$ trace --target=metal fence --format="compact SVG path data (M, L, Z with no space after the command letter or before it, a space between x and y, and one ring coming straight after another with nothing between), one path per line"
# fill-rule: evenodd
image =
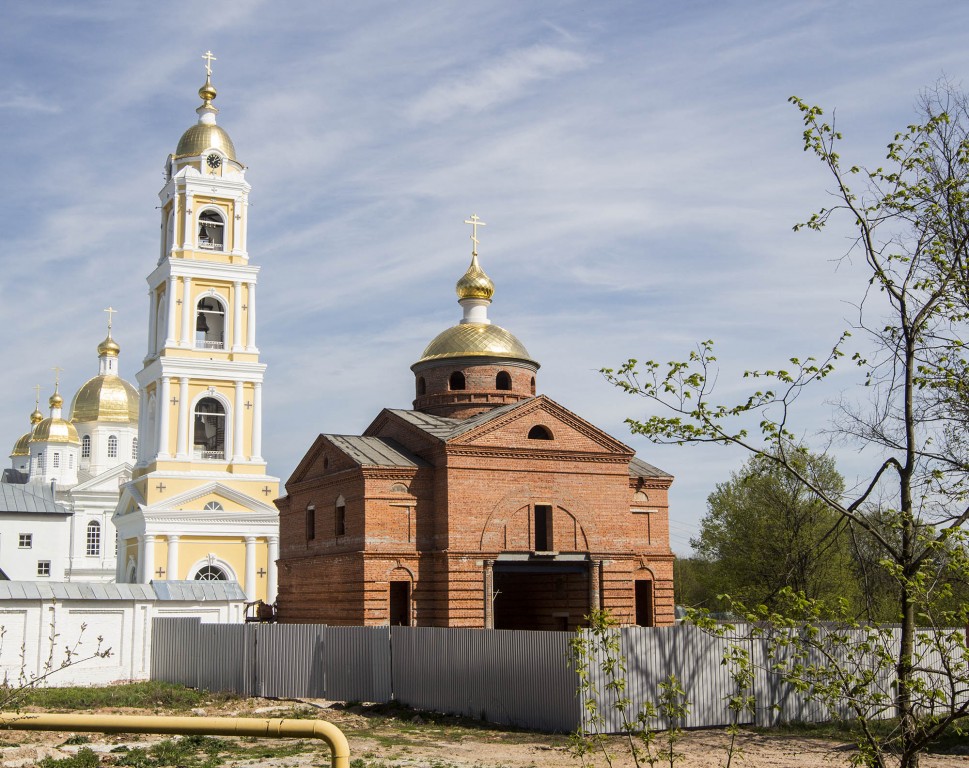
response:
M311 697L339 701L396 702L416 708L485 719L490 722L548 731L569 731L592 726L577 693L578 676L569 661L569 641L576 635L562 632L392 627L332 627L321 625L203 625L196 619L155 619L152 637L152 678L206 689L269 697ZM756 670L753 686L757 706L755 715L745 715L741 724L769 725L792 721L815 722L831 719L827 707L804 696L771 672L766 639L714 637L689 624L663 628L625 628L620 631L620 645L626 667L626 694L634 711L648 701L656 702L660 684L675 673L691 709L680 727L715 727L731 722L726 700L735 690L729 667L721 662L729 644L741 644L748 652ZM601 664L590 664L591 680L607 732L620 732L623 724L611 704L615 698ZM924 641L920 645L921 667L940 668L940 654ZM891 697L891 680L887 677L873 682ZM897 649L898 631L884 633L884 641ZM965 658L955 659L965 670Z

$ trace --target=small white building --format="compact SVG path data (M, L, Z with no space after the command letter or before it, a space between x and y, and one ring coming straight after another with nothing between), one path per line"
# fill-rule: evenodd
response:
M50 485L0 483L0 580L26 581L30 580L63 581L69 563L70 539L73 515L68 507L56 501L53 489ZM0 615L0 626L6 625Z

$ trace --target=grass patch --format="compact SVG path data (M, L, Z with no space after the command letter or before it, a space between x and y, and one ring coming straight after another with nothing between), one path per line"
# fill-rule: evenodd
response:
M856 743L862 734L856 721L848 720L820 723L790 723L771 728L751 728L756 732L765 734L823 739L824 740ZM943 735L930 745L928 752L933 753L943 753L954 752L965 748L969 730L963 725L957 723L950 726ZM869 729L880 738L887 738L900 727L897 717L890 719L869 721Z
M49 757L42 760L37 764L42 768L98 768L99 764L99 759L96 753L88 747L84 747L78 751L77 755L61 759L56 759Z
M127 684L101 687L74 687L38 688L27 691L21 701L21 705L60 710L82 710L112 708L162 709L180 711L185 711L205 705L220 704L241 698L233 694L204 692L178 685L154 681L147 681Z

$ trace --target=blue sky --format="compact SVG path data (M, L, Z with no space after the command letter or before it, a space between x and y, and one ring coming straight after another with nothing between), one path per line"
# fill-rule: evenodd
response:
M611 389L596 371L628 358L682 359L699 339L718 340L721 396L737 395L737 373L831 348L862 289L852 265L837 261L847 248L846 229L794 234L791 226L828 201L829 179L801 147L801 119L786 101L793 94L837 112L847 158L875 166L894 132L912 121L918 92L944 76L963 85L969 5L956 2L555 2L404 3L237 0L148 4L97 0L83 3L16 3L5 9L0 35L0 150L7 183L0 187L0 322L4 328L0 431L11 445L26 429L36 383L47 401L55 365L62 366L65 397L97 371L95 346L104 337L104 307L114 305L123 376L133 381L147 346L147 276L157 259L159 223L156 207L165 159L195 117L205 49L213 50L219 124L230 132L251 184L250 259L261 266L257 336L266 371L264 449L272 472L285 480L318 432L359 433L383 406L409 407L414 386L409 368L430 339L461 316L452 287L469 262L468 214L482 216L481 263L497 285L490 318L517 335L541 365L538 389L635 448L642 458L676 475L670 510L674 550L686 554L711 490L745 458L732 448L656 447L627 433L623 418L646 415L648 404ZM802 404L798 432L810 437L830 419L829 400L855 394L853 373L847 370ZM865 473L871 458L841 448L838 460L850 480Z

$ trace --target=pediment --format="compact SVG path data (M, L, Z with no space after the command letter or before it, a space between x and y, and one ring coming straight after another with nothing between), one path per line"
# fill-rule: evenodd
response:
M197 487L189 491L165 499L162 503L148 507L145 511L164 510L195 511L211 511L215 513L221 511L216 508L205 510L206 505L216 503L221 505L223 510L229 512L250 511L273 514L277 512L275 507L229 486L214 481Z
M320 433L284 485L288 486L310 478L317 477L324 472L324 451L329 443L324 435Z
M72 494L92 492L97 493L118 493L120 487L131 478L132 464L124 463L103 472L75 486L71 490Z
M574 453L613 454L631 459L635 453L631 448L546 396L540 396L523 402L517 407L504 411L493 419L489 419L448 440L448 446L461 446ZM547 431L552 439L539 439L529 438L529 433L537 427Z

